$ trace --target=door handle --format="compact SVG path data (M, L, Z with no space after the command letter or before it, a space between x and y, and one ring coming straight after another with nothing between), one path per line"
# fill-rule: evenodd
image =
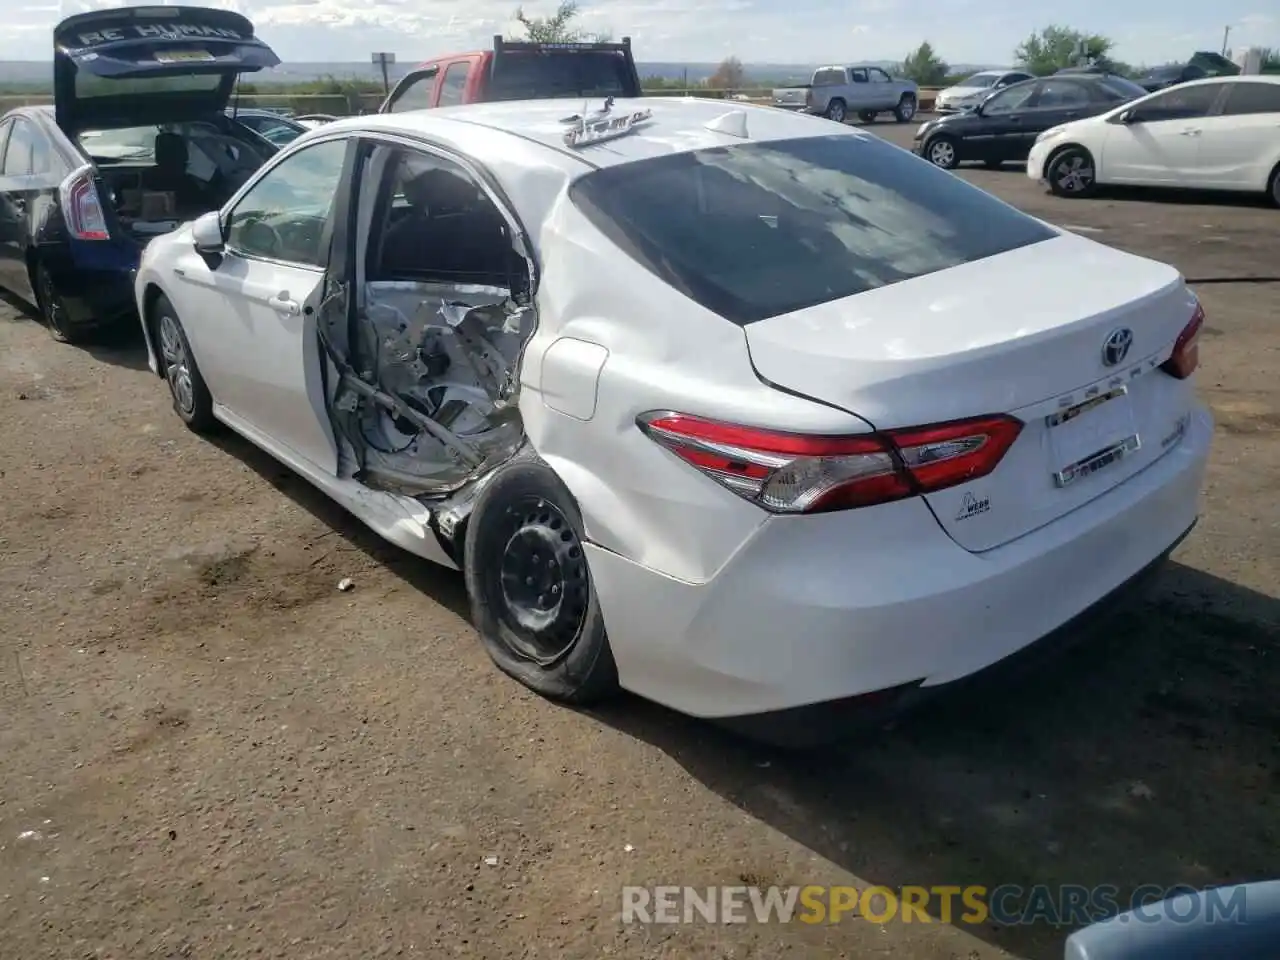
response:
M287 291L283 291L268 300L270 306L279 313L287 315L298 315L301 311L300 304L296 301L291 299Z
M1190 136L1192 137L1200 135L1202 131L1199 129L1187 129L1179 132L1181 136Z

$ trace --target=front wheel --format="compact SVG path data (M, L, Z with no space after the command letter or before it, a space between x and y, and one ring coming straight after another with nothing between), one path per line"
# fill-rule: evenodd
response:
M1083 147L1069 146L1062 149L1052 156L1046 166L1046 176L1052 193L1061 197L1079 198L1091 195L1096 190L1096 179L1094 161L1090 154Z
M846 105L844 101L839 99L833 99L829 104L825 114L828 119L838 123L844 123L846 118Z
M1269 180L1268 193L1268 197L1272 205L1276 207L1280 207L1280 163L1272 172Z
M953 170L958 166L959 160L956 142L949 137L939 135L928 143L924 152L926 159L942 169Z
M910 122L916 114L918 105L916 97L910 94L903 94L899 102L894 111L897 122L902 123Z
M208 433L218 425L212 410L212 398L197 365L192 351L176 312L168 299L161 295L152 307L152 328L157 343L161 370L168 384L175 411L185 424L196 433Z
M617 673L583 547L583 522L575 501L553 470L539 460L519 460L503 468L485 484L466 526L463 568L475 626L489 656L502 671L544 697L582 705L604 699L618 690Z

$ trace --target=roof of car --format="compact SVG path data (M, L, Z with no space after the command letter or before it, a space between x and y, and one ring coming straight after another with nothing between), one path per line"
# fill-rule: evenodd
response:
M578 147L566 147L564 136L569 127L568 118L601 110L603 98L492 102L341 119L316 130L332 133L348 129L378 131L428 137L437 134L456 140L465 139L466 131L478 127L511 135L578 158L588 165L606 166L704 148L723 147L744 141L735 135L709 129L707 125L730 114L744 114L748 141L766 141L841 134L865 139L867 135L852 127L832 124L810 116L793 114L770 107L708 99L648 97L615 100L610 113L615 117L642 110L651 111L651 119L619 138Z

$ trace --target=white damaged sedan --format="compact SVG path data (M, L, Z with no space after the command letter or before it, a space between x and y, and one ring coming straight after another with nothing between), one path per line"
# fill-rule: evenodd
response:
M583 704L624 688L681 711L786 742L826 738L842 729L822 719L848 705L901 704L1006 659L1041 639L1056 647L1066 625L1156 566L1194 525L1213 424L1192 388L1203 311L1175 269L1057 230L876 137L764 108L692 99L489 104L356 118L325 125L287 146L222 209L149 244L135 283L153 371L167 380L178 415L197 432L227 425L302 475L387 539L425 559L464 571L479 636L500 668L542 694Z

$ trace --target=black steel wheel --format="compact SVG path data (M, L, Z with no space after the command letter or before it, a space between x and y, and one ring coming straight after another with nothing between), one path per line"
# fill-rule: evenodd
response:
M43 264L37 262L33 276L35 293L42 320L51 337L57 342L66 343L82 343L86 338L87 331L78 328L71 324L66 307L49 271Z
M553 470L537 459L522 459L508 465L486 483L468 520L463 564L475 625L488 652L499 668L542 695L561 700L583 704L606 697L617 689L617 675L582 543L582 519L574 501Z

